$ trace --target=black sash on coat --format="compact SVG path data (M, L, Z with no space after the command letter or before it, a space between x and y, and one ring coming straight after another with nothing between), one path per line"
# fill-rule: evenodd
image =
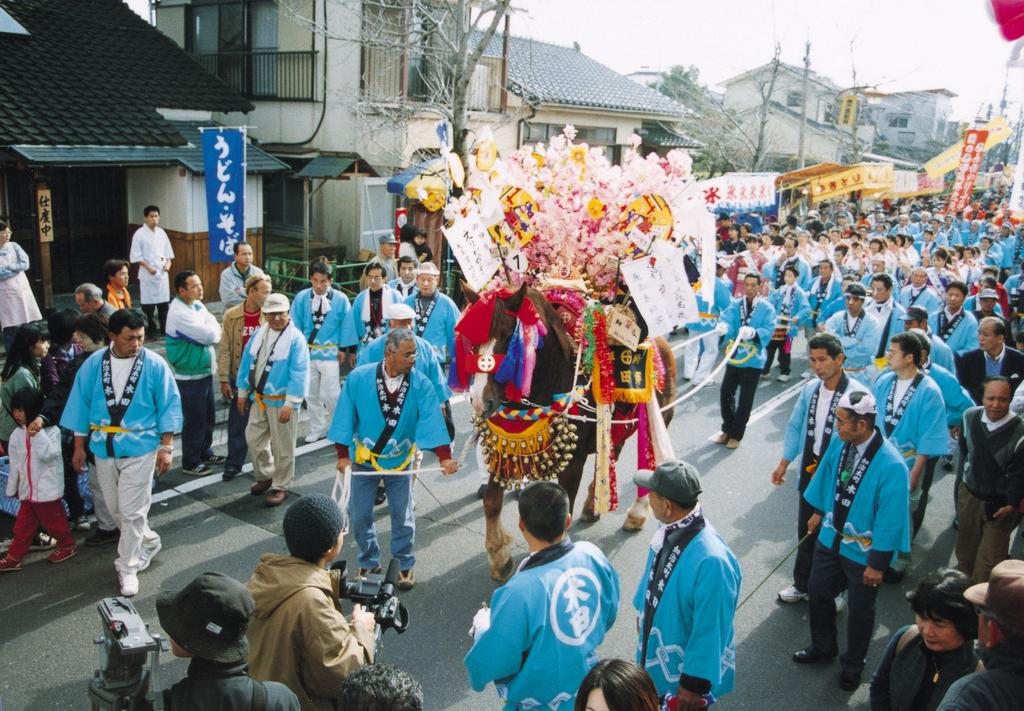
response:
M145 361L141 350L134 360L129 376L120 399L116 399L112 381L111 351L108 347L102 356L101 367L101 380L106 404L111 420L108 427L112 429L121 428L121 423L135 395ZM106 431L106 449L108 457L115 457L113 444L116 432Z
M406 374L395 396L395 405L389 404L389 399L384 377L384 367L383 362L378 365L376 377L376 387L379 404L381 408L385 426L372 449L373 454L380 455L383 451L397 427L409 390L411 378L411 373Z

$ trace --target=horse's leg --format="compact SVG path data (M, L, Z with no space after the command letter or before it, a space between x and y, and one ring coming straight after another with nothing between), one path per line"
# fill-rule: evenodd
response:
M642 498L638 492L637 497L627 511L626 519L622 527L623 531L636 532L642 530L645 524L647 514L650 510L648 497L645 494Z
M487 484L483 499L486 525L485 546L488 555L491 578L503 584L510 578L514 570L513 560L511 554L512 537L503 527L501 521L501 513L503 504L504 490L491 479Z

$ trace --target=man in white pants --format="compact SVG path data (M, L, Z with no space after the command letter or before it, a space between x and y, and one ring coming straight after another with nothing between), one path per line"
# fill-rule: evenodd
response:
M82 472L86 463L86 437L94 454L97 479L108 507L121 532L115 564L122 596L134 596L139 590L138 573L146 569L161 547L160 537L147 525L154 471L159 477L171 466L173 434L182 428L181 400L170 367L158 354L142 347L145 331L142 316L130 310L118 310L109 320L110 347L97 352L84 362L77 373L60 425L74 433L73 468Z
M319 260L314 260L309 269L312 287L297 293L291 309L291 321L306 339L309 352L309 385L307 403L309 418L309 430L304 442L311 443L324 438L332 419L341 388L340 368L346 354L339 349L342 327L348 317L350 306L348 298L331 285L331 265Z

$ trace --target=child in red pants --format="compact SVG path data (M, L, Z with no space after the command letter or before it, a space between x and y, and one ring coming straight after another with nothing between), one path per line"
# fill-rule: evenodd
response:
M24 556L28 551L37 530L40 526L57 540L57 548L47 558L52 563L60 563L74 556L77 551L62 504L64 481L59 428L55 426L45 427L33 438L25 427L38 416L43 404L43 395L37 388L22 388L11 397L11 411L18 426L9 439L9 474L6 496L18 496L21 503L14 527L14 537L6 555L0 562L0 572L13 572L21 569Z

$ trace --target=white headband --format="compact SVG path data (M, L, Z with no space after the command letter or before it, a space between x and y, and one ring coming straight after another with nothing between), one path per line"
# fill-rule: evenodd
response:
M862 391L848 391L842 397L838 403L838 407L851 410L859 415L877 414L876 400L871 395ZM852 403L851 398L854 392L858 392L861 396L856 405Z

